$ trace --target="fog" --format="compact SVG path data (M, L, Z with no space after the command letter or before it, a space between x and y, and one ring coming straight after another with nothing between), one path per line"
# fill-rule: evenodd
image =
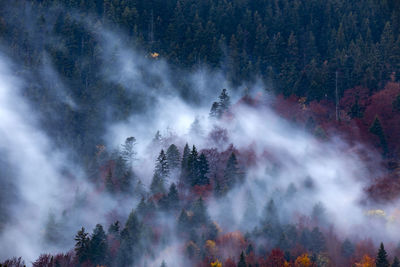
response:
M138 47L126 43L123 32L101 27L89 18L84 19L76 17L93 34L100 45L102 62L98 75L101 81L121 85L138 106L125 120L113 120L111 110L119 108L107 104L107 99L103 99L105 112L104 118L99 118L106 130L98 133L109 152L119 147L127 137L134 136L138 142L135 146L136 157L132 167L134 172L147 188L151 182L156 158L161 149L166 150L170 144L175 143L182 154L184 144L195 145L199 151L214 148L219 152L227 151L231 145L238 151L238 158L245 175L243 182L237 185L221 198L208 197L205 201L210 218L218 224L224 233L240 230L244 232L253 230L262 219L264 208L272 198L278 209L279 220L283 223L297 223L301 216L310 217L316 204L321 203L325 210L323 227L333 227L341 238L349 236L355 239L372 238L375 242L386 241L393 242L400 237L399 232L393 228L398 219L379 221L366 215L367 210L382 209L388 214L393 214L397 203L379 204L367 202L364 190L368 183L381 172L377 163L375 172L371 172L371 162L366 162L361 158L360 151L371 153L371 158L377 157L360 144L351 145L335 136L323 141L299 126L275 114L271 106L275 99L268 86L258 82L232 87L225 77L223 71L209 69L200 65L192 70L182 70L170 65L163 57L153 58ZM73 235L83 226L91 231L98 222L107 227L111 223L110 214L124 221L140 199L140 195L117 196L100 191L91 182L81 160L71 156L77 148L57 145L57 141L43 127L41 119L43 115L23 94L23 89L36 78L30 73L18 73L18 61L8 57L4 53L0 55L0 153L5 170L0 177L2 185L7 186L5 195L0 200L7 218L0 232L0 242L5 245L0 252L0 260L15 256L21 256L28 262L34 261L41 253L66 252L74 247ZM168 266L181 266L188 260L182 255L182 240L178 237L175 217L170 214L159 214L159 223L169 229L167 245L154 248L156 257L144 258L142 264L158 267L164 259ZM62 81L49 58L44 53L40 80L45 84L51 84L57 100L75 109L81 108L69 94L72 89ZM228 88L232 105L229 111L219 119L209 118L210 107L223 88ZM226 130L227 138L219 143L210 137L216 127ZM55 222L56 230L51 241L46 238L49 219L52 215ZM239 99L245 95L257 100L255 104L247 104ZM154 136L158 130L162 137L159 143L154 144ZM169 178L168 185L179 180L176 173ZM251 163L245 164L247 152L252 155ZM247 217L248 208L255 209L251 217ZM194 131L193 123L197 120L198 124Z

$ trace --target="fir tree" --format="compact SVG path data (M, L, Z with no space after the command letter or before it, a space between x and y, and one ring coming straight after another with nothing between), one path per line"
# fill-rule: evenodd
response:
M382 244L381 242L380 246L376 259L376 267L388 267L390 266L389 262L387 258L387 254L384 248L383 242Z
M168 165L169 166L171 170L177 169L179 167L180 159L180 154L178 149L176 145L172 144L171 144L167 150L166 154Z
M80 263L84 262L89 259L89 250L90 238L88 237L88 233L85 232L85 228L83 226L80 231L79 230L77 234L75 237L75 242L76 240L75 247L75 252L78 259Z
M107 237L103 229L102 225L98 224L97 224L95 228L91 237L89 246L90 252L90 258L92 263L96 265L100 265L104 264L107 251Z

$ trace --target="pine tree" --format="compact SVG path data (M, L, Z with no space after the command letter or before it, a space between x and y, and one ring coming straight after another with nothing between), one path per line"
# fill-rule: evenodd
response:
M88 237L88 233L85 232L85 228L83 226L80 231L79 230L77 234L75 237L76 244L75 245L75 251L76 255L78 258L79 262L84 262L89 259L89 250L90 238Z
M240 256L240 259L237 266L240 267L245 267L247 266L244 253L243 250Z
M384 248L383 242L382 244L381 242L377 257L376 258L376 267L388 267L390 266L389 262L387 258L387 254Z

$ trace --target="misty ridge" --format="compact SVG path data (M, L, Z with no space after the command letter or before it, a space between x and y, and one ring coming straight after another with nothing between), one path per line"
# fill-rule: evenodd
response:
M400 7L396 1L360 1L358 5L339 0L301 2L296 0L200 1L127 1L20 0L0 2L0 266L305 266L400 266L399 196L400 190L400 82Z

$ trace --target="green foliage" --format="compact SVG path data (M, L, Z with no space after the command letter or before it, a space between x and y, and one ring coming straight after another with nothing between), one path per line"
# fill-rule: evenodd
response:
M383 153L385 156L388 152L388 147L385 134L384 135L384 131L380 121L378 117L375 117L374 121L369 130L371 133L376 135L377 136L378 136Z
M180 161L180 154L179 150L175 144L171 144L168 148L166 154L168 165L169 166L171 170L177 169L179 167Z
M89 249L90 245L90 238L88 237L88 233L85 232L85 228L83 227L79 230L75 237L75 242L76 240L75 247L75 252L78 259L80 263L87 261L89 259L90 253Z
M91 262L95 264L96 265L104 265L107 253L107 238L102 226L103 225L97 224L91 236L91 238L89 244L89 255Z

